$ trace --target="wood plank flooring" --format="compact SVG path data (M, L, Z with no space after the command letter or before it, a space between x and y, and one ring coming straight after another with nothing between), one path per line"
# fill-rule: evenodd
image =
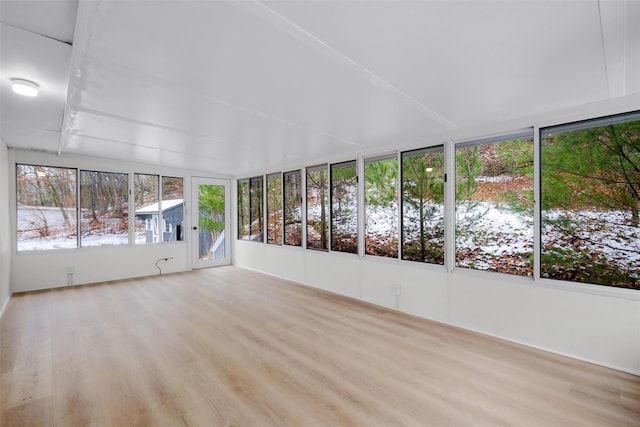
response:
M301 286L234 266L185 273L14 295L0 324L1 426L182 426L500 426L640 426L640 377L532 349Z

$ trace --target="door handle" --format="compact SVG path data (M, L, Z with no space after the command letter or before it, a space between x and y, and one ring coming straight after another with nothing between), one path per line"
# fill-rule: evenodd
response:
M197 230L197 227L195 226L193 226L193 230Z

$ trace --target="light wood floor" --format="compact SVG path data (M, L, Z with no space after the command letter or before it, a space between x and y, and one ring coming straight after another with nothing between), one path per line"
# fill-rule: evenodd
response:
M1 426L180 425L225 426L408 426L559 425L640 426L640 377L584 363L336 296L235 267L228 267L79 287L14 295L1 322Z

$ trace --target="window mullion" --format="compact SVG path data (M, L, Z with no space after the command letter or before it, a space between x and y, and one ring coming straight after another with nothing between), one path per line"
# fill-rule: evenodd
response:
M533 148L534 152L534 184L533 182L534 187L533 220L534 218L533 227L534 244L533 259L533 277L536 281L540 279L541 259L541 214L540 210L541 206L541 152L540 137L541 133L539 127L535 127L533 136L534 140L534 144Z
M456 152L455 154L456 147L452 139L445 143L445 193L444 197L445 209L445 266L448 271L453 271L455 265L456 253L455 242L456 212L455 181L456 171L455 166Z

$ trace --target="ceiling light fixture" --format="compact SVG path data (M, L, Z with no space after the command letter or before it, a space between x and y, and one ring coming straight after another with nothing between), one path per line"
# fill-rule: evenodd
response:
M12 84L12 89L14 92L24 96L34 97L38 95L38 84L28 80L20 79L16 78L11 80Z

